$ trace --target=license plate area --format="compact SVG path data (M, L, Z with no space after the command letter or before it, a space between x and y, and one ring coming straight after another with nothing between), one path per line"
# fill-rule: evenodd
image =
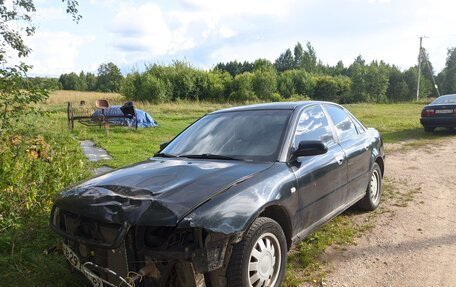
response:
M440 110L435 110L435 113L438 114L449 114L453 113L453 109L442 109Z
M103 280L95 274L82 265L78 256L69 246L63 243L63 251L64 255L72 266L77 269L90 281L93 286L94 287L103 287Z

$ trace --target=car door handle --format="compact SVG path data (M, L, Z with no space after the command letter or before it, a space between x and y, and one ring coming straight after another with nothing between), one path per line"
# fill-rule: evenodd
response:
M344 156L342 155L337 155L335 158L336 160L339 165L342 165L344 160Z
M365 150L369 150L370 146L370 144L366 142L364 144L364 148Z

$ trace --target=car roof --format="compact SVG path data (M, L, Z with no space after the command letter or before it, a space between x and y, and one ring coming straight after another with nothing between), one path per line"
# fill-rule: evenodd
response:
M320 101L300 101L296 102L278 102L258 104L248 105L229 108L215 111L210 114L219 113L236 111L259 110L293 110L300 107L308 106L314 104L319 104L324 103L333 104L335 103Z
M449 94L445 95L442 95L437 98L437 99L442 98L449 98L456 97L456 94Z
M454 104L452 103L434 103L437 101L445 100L449 98L453 99L456 98L456 94L446 94L448 95L444 95L440 96L432 101L429 105L437 105L448 104L446 105L450 104Z

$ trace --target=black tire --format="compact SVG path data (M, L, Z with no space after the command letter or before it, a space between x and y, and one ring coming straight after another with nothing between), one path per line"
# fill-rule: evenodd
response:
M426 127L425 125L424 130L426 132L433 132L435 128L433 127Z
M367 211L371 211L375 210L379 206L381 197L382 189L382 173L380 167L377 163L374 163L370 174L368 185L366 191L366 195L358 202L357 206L362 209Z
M227 287L250 287L263 286L280 287L284 278L287 258L287 248L286 239L282 229L276 221L266 217L261 217L256 219L244 235L244 237L242 241L233 246L233 248L226 275L227 279ZM259 264L251 264L251 263L259 262ZM261 258L256 258L261 255ZM264 282L264 284L259 283Z

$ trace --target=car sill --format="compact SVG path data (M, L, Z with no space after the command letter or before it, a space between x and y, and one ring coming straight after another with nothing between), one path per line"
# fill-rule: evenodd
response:
M343 205L339 208L330 213L299 233L293 237L292 241L292 245L294 245L302 240L318 228L327 222L343 212L350 207L360 200L365 196L365 193L362 193L353 200L348 203Z

